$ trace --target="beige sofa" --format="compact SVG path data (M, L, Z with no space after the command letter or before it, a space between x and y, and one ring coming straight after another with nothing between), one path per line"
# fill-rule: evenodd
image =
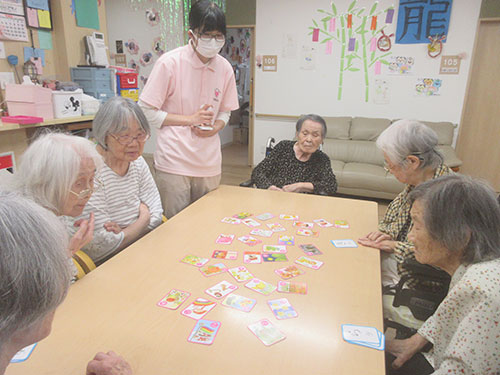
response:
M322 150L330 157L332 167L338 182L338 193L352 195L388 199L392 199L403 190L404 186L391 175L384 170L384 160L382 152L376 146L375 141L382 131L391 124L392 120L384 119L353 117L324 117L327 125L327 133ZM448 166L457 170L462 163L457 157L452 146L454 127L451 122L429 122L421 121L437 132L439 143L439 148L444 154L445 162Z

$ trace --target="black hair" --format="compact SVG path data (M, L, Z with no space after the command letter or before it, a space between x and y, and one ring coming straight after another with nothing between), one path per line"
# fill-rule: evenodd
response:
M211 31L218 31L225 35L226 35L226 22L224 13L218 5L212 1L206 0L199 0L191 6L191 9L189 15L189 23L191 31L197 30L201 34Z
M301 130L302 126L302 124L307 120L321 124L322 128L322 138L325 138L327 132L327 128L325 120L320 116L315 114L308 114L306 115L302 115L298 120L296 124L296 131L298 134Z

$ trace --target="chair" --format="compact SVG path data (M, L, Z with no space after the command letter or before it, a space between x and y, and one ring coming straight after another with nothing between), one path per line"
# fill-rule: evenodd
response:
M275 140L273 137L269 137L266 144L265 157L267 157L271 152L274 146ZM251 178L250 179L243 182L239 184L239 186L244 187L254 187L255 184L254 183Z
M79 280L96 268L95 264L92 260L86 253L81 250L79 250L73 255L72 260L77 270L76 280Z

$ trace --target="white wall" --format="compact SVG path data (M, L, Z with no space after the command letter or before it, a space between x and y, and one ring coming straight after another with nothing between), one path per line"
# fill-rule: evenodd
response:
M317 113L324 116L357 116L387 118L412 118L430 121L449 121L459 124L461 114L481 1L453 1L447 41L444 45L443 55L455 55L465 52L468 58L461 60L460 74L456 75L439 75L441 57L432 60L427 54L427 44L396 44L392 37L392 56L410 56L415 58L412 75L404 76L389 75L388 66L382 65L381 75L375 75L373 67L369 70L370 99L365 103L364 92L365 88L363 72L348 72L344 74L343 96L341 100L337 99L340 65L340 45L334 42L332 55L325 54L325 44L313 43L309 28L313 26L312 19L319 20L325 16L317 9L331 9L332 0L257 0L256 29L256 55L278 55L277 72L265 72L256 68L255 85L255 114L299 115L305 113ZM254 165L263 159L266 140L270 135L278 140L294 137L294 122L256 117L254 132ZM442 78L441 96L419 97L414 93L417 78ZM374 104L373 90L375 78L386 80L390 87L389 103L385 104ZM301 70L302 46L316 47L315 66L313 70ZM396 31L399 2L391 0L379 0L379 10L394 5L395 11L393 23L386 28L387 35ZM347 9L352 0L334 0L340 14ZM294 48L283 51L285 35L291 35L296 44ZM373 0L358 0L357 5L371 8ZM385 21L385 14L378 21ZM295 49L295 58L283 54L293 55Z

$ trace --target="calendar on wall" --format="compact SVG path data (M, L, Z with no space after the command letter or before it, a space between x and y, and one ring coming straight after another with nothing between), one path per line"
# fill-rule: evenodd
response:
M13 15L0 13L0 39L6 40L19 41L29 41L28 36L26 25L26 21L24 17L20 16Z
M21 0L0 0L0 11L1 13L5 13L23 16L24 14L23 1Z

